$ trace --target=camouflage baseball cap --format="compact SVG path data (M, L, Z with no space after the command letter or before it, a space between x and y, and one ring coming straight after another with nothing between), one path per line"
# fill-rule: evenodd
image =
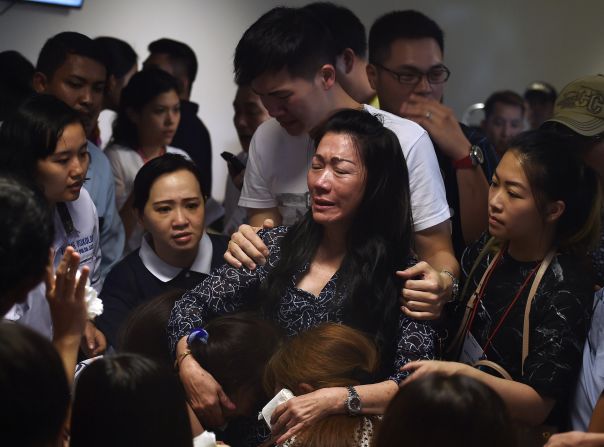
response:
M577 79L565 86L561 92L555 104L553 117L547 122L558 122L568 127L579 134L586 136L594 136L604 132L604 75L600 74Z

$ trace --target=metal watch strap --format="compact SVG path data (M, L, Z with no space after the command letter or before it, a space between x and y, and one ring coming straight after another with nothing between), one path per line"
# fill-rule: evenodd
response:
M457 300L459 293L459 280L450 272L446 270L442 270L441 273L443 273L450 277L452 281L452 288L451 297L449 301L447 302L453 302Z
M345 406L349 415L354 416L360 414L362 406L361 400L359 395L353 386L347 386L348 393L348 397L345 401Z

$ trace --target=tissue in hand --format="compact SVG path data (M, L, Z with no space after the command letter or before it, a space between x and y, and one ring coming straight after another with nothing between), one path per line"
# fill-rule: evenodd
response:
M284 388L276 394L270 402L266 404L258 416L258 420L264 419L269 427L270 429L271 425L270 421L273 413L277 406L285 402L294 397L293 393L288 389Z
M97 316L103 314L103 302L98 298L97 291L91 287L90 283L90 279L88 278L86 283L85 290L85 301L87 305L87 314L88 318L92 320ZM78 270L76 274L76 281L78 281L80 277L80 271Z

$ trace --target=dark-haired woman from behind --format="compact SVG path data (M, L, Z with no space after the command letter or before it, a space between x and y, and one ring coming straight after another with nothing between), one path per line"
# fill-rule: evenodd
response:
M109 344L115 346L117 332L129 313L138 305L170 291L190 289L205 278L212 268L223 264L222 255L226 248L226 237L207 234L204 229L205 205L199 172L191 161L177 154L166 154L150 161L141 168L134 181L132 196L133 207L141 226L145 231L140 248L129 254L114 267L106 278L101 294L105 309L103 315L98 318L97 324L107 337Z
M461 323L452 344L459 348L451 351L454 362L411 362L403 368L412 373L411 380L430 372L466 375L481 381L497 392L504 401L513 419L530 426L545 424L561 428L565 426L569 396L580 367L582 350L589 324L593 300L593 283L585 267L587 248L599 235L600 209L600 185L597 175L569 150L567 141L558 135L543 131L531 131L517 137L502 158L493 177L489 193L489 232L465 251L462 262L467 284L467 292L458 306Z
M211 321L190 340L190 355L223 385L225 392L232 398L235 408L224 414L228 425L217 432L218 438L232 445L253 445L259 433L265 433L265 427L257 421L257 413L269 399L269 394L265 393L262 384L265 366L281 342L281 334L273 324L249 312L219 317ZM168 293L142 304L136 308L126 320L119 335L118 351L143 355L170 369L173 365L173 359L170 352L165 328L175 301L183 294L177 291ZM193 435L200 436L205 429L191 409L189 413Z
M129 447L137 445L148 447L192 447L193 443L184 394L176 378L170 370L147 358L134 354L122 354L103 357L85 368L78 378L72 412L70 447L104 447L108 446L121 447Z
M429 324L408 318L401 313L398 304L401 285L394 272L409 265L412 228L408 175L398 139L377 117L363 111L347 110L336 113L317 134L317 146L307 178L310 193L311 209L300 222L291 228L281 227L259 233L270 250L268 263L253 270L223 266L177 302L168 327L169 336L180 367L180 376L195 409L213 425L221 425L224 409L231 405L220 384L186 355L188 336L192 329L203 325L217 315L233 313L247 306L258 306L265 316L279 325L291 337L325 322L340 322L368 333L376 342L382 354L379 371L374 382L349 389L343 386L322 388L289 400L276 423L280 430L272 432L279 444L304 427L331 414L381 414L406 373L400 373L399 368L411 360L431 358L434 353L433 329ZM253 298L245 294L257 288L259 292Z
M448 376L440 374L431 374L414 381L401 388L388 407L376 436L374 447L392 447L396 446L417 447L513 447L517 445L513 430L512 422L501 398L491 389L479 381L465 376Z
M60 445L70 402L70 388L61 359L49 341L26 327L2 321L0 327L0 423L0 435L2 439L2 445L13 446L39 447Z

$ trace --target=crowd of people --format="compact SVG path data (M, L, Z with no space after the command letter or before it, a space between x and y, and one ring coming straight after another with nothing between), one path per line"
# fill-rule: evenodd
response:
M444 88L451 73L444 60L444 32L434 20L415 10L391 11L377 18L368 32L351 10L335 4L319 2L296 8L276 7L262 15L243 33L234 50L234 122L242 152L221 154L230 171L222 204L212 197L211 138L190 98L198 67L194 51L186 44L164 37L148 44L149 55L139 71L138 56L128 43L112 37L92 38L69 30L48 38L34 66L14 50L0 54L0 195L0 318L0 433L9 446L215 446L502 446L604 446L604 243L602 177L604 173L604 75L585 74L558 91L545 81L531 82L523 94L499 89L484 101L484 119L479 126L463 125L443 102Z

